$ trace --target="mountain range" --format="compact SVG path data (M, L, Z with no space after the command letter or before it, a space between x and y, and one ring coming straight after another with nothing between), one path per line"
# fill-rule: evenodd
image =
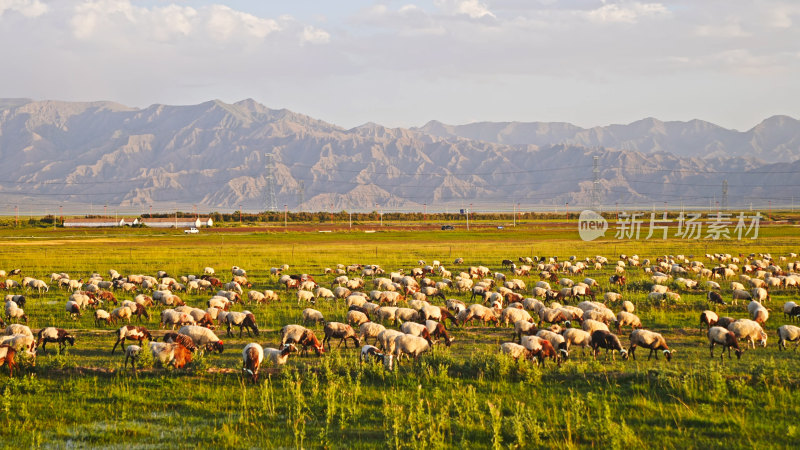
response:
M154 105L138 109L111 102L66 102L0 98L0 188L7 211L18 203L39 211L59 205L107 205L139 212L151 204L156 209L200 207L207 210L264 210L268 178L266 153L273 154L277 208L315 210L420 210L425 203L432 210L453 210L473 204L473 209L510 210L515 203L525 207L589 206L595 184L599 203L608 209L612 205L709 205L722 200L722 183L727 180L729 205L789 204L800 185L800 120L774 115L744 133L701 121L669 122L647 119L628 124L585 129L566 123L479 123L451 126L435 121L418 128L389 128L372 123L348 129L283 109L270 109L250 99L231 104L216 100L188 106Z

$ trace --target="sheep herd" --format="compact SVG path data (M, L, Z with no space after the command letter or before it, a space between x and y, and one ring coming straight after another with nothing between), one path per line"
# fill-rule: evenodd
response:
M462 257L455 260L449 271L438 260L391 272L373 264L342 264L322 270L316 277L331 280L320 285L311 274L288 274L288 265L269 269L268 290L253 290L246 270L234 265L223 281L212 267L205 267L201 276L185 275L174 278L162 270L152 276L135 274L124 276L114 270L74 280L67 273L52 273L49 281L64 291L64 314L76 320L87 310L92 310L96 326L119 326L111 353L124 348L124 369L129 363L135 371L144 341L149 341L149 351L162 366L185 367L198 352L223 351L225 345L215 332L224 328L227 335L260 336L256 314L244 308L286 300L296 321L279 329L280 341L276 348L249 341L242 350L242 372L256 382L261 364L283 366L293 353L322 355L335 349L360 348L360 363L378 362L391 371L405 359L416 358L440 345L450 347L456 341L453 332L471 326L473 332L489 325L513 329L498 350L514 360L526 359L543 366L548 358L559 366L569 361L574 348L588 349L595 360L603 349L612 359L636 359L636 348L649 349L648 360L661 354L670 362L676 351L669 347L663 335L649 329L636 314L634 302L624 297L636 290L648 289L645 302L654 307L679 301L682 293L702 294L710 308L700 313L712 359L717 345L741 358L739 342L746 341L750 348L767 345L767 335L763 327L770 317L771 292L779 291L797 296L800 277L796 253L774 258L768 254L707 254L702 258L680 255L665 255L651 259L622 255L613 263L601 255L585 258L527 257L504 259L498 272L483 266L465 266ZM43 353L47 343L58 343L59 352L76 342L76 336L65 329L49 326L35 332L27 326L27 296L48 293L49 283L14 271L0 274L6 291L4 332L0 339L0 365L7 365L11 376L18 357L34 363L40 346ZM777 327L779 349L784 350L788 341L800 346L800 328L789 324ZM746 300L748 317L739 319L718 314L719 310ZM166 328L162 341L142 324L149 321L157 307L158 328ZM800 306L790 300L783 305L784 316L792 320L800 317ZM204 305L188 305L177 293L207 295ZM342 318L327 318L316 308L323 301ZM590 272L607 273L614 268L606 284L586 276ZM638 273L647 277L634 288L626 280ZM618 335L626 328L631 329L626 347ZM312 328L322 326L320 337ZM731 286L727 295L721 283Z

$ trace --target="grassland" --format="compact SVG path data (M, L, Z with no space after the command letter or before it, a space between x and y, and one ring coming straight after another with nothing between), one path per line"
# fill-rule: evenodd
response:
M30 294L26 308L32 329L54 326L75 330L78 342L63 355L39 355L36 365L11 379L0 369L2 441L5 446L178 447L452 447L557 447L770 448L795 447L800 431L794 421L800 411L800 393L796 376L800 365L798 353L777 351L775 328L785 323L779 308L786 301L799 299L796 291L776 291L772 296L768 347L745 352L742 361L709 359L706 338L698 323L699 312L707 307L703 292L682 292L682 300L656 306L646 301L647 280L640 272L629 271L632 287L622 292L634 304L646 327L661 332L677 352L672 362L639 360L623 362L592 359L577 352L561 368L516 364L496 354L497 344L511 340L511 329L475 327L455 330L456 343L388 373L378 366L360 366L356 349L334 351L324 357L292 357L286 368L268 370L256 386L240 377L241 349L249 341L277 347L279 329L287 323L299 323L302 308L286 293L279 304L245 306L256 314L262 333L257 339L224 336L226 352L200 358L185 372L148 367L136 376L123 370L120 354L111 355L112 327L97 329L89 312L76 322L68 318L63 309L68 293L54 288L41 296ZM712 266L703 254L721 252L736 254L768 252L776 257L800 250L800 238L795 227L765 227L755 241L579 241L576 232L540 223L513 228L422 232L416 231L347 232L241 233L205 232L195 236L147 230L0 229L0 269L22 268L23 274L45 279L52 272L68 272L74 279L113 268L124 274L166 271L173 275L198 274L209 265L223 275L233 264L246 268L255 290L278 289L277 280L269 275L269 268L284 263L291 265L290 273L311 273L324 285L331 279L321 271L338 263L375 263L387 269L410 268L419 260L448 262L463 256L466 265L484 265L499 272L501 259L537 255L584 258L603 254L613 261L620 252L653 258L665 254L688 254ZM343 320L345 309L341 303L316 305L331 320ZM188 304L204 308L208 294L180 295ZM607 289L609 270L587 272ZM746 317L745 307L722 308L724 315ZM447 297L468 300L468 295L454 292ZM530 287L538 277L524 278ZM146 325L157 329L156 318Z

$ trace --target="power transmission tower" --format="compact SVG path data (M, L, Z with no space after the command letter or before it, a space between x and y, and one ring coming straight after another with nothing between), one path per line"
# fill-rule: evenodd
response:
M722 209L727 211L728 207L728 184L727 179L724 179L722 185Z
M598 163L599 157L594 155L593 160L593 181L591 199L591 209L596 211L599 207L599 172Z
M300 180L299 182L297 199L298 209L299 210L301 209L301 205L304 203L305 199L305 189L304 180Z
M266 165L266 173L265 177L266 185L265 206L265 210L269 212L277 212L277 207L276 190L274 172L275 172L274 159L274 155L271 153L265 153Z

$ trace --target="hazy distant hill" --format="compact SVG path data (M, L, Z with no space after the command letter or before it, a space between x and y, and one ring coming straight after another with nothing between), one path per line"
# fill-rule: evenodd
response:
M512 204L539 205L588 204L591 197L593 156L599 157L601 204L643 204L667 202L706 205L720 196L722 179L728 179L730 204L790 197L797 189L798 163L766 165L761 161L797 160L797 122L789 118L770 118L749 132L750 146L761 150L746 152L736 133L704 122L663 123L650 119L629 125L583 130L568 124L478 124L453 127L431 122L421 129L390 129L371 123L349 130L286 110L272 110L249 99L230 105L217 100L189 106L153 105L142 110L108 102L74 103L0 98L0 189L6 204L25 202L41 208L67 203L120 205L131 208L201 205L205 207L263 210L265 191L265 152L274 152L279 206L297 207L299 182L305 183L305 210L358 210L420 208L424 202L434 209L457 208L473 203L475 209L510 209ZM716 152L685 150L716 146Z
M686 122L664 122L651 118L640 120L627 125L612 125L587 129L566 123L528 122L483 122L454 126L432 121L417 130L441 137L459 137L496 143L515 145L530 144L539 146L561 144L595 147L601 146L647 153L662 151L681 156L708 158L729 157L752 157L768 162L790 162L800 158L800 121L786 116L772 116L744 133L723 128L708 122L697 120Z

